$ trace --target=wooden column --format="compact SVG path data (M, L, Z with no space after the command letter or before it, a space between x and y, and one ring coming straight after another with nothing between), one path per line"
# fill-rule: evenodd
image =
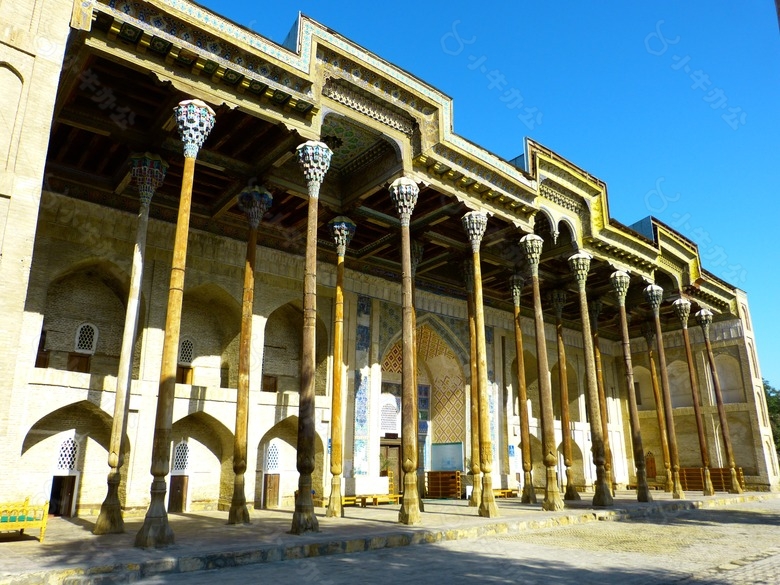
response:
M415 366L414 329L415 321L412 295L410 219L420 191L417 184L409 178L401 177L391 184L389 191L401 221L402 308L402 466L404 473L404 485L403 498L399 514L399 522L409 525L421 522L417 478L418 443L417 438L418 423L416 419L417 407L417 379Z
M492 518L499 516L493 492L492 473L493 460L489 408L485 328L481 270L480 246L487 224L487 214L481 211L472 211L464 215L462 219L463 226L471 245L473 262L475 327L476 331L477 370L479 385L479 398L480 466L482 473L482 487L481 500L478 512L480 516Z
M626 272L616 271L609 277L618 301L625 374L630 417L632 444L636 471L637 487L637 501L642 502L648 502L652 501L647 480L646 468L644 454L644 449L641 436L640 423L635 393L630 341L625 303L625 299L630 282L630 277Z
M216 121L214 111L201 100L188 100L180 103L174 110L179 132L184 146L184 165L180 201L176 228L167 308L161 372L155 422L151 468L153 479L150 492L151 500L144 522L135 539L135 547L164 547L174 542L174 534L169 524L165 502L166 488L166 477L170 469L171 427L175 387L187 244L195 162L198 152Z
M680 482L679 471L679 456L673 417L673 409L671 399L671 395L660 320L660 308L663 298L663 290L660 286L652 284L647 286L644 291L645 296L652 309L655 323L656 335L656 344L659 362L659 367L666 425L669 447L670 461L672 473L672 493L674 499L684 499L685 495Z
M246 503L245 488L245 474L247 467L247 434L249 407L250 362L255 272L255 263L257 243L257 231L260 221L272 202L272 196L264 187L252 186L244 189L239 195L238 202L240 207L246 214L249 226L243 281L242 316L239 340L239 360L233 459L234 483L232 499L227 524L250 524L250 518Z
M314 441L316 432L315 423L316 317L316 282L318 203L320 187L329 168L332 152L325 143L314 141L307 141L296 148L297 157L306 181L309 199L308 204L306 245L303 290L303 322L298 431L297 438L297 467L299 479L291 530L292 535L319 531L318 521L314 512L312 493L312 475L315 463Z
M520 304L522 289L525 284L525 278L517 272L513 275L511 283L514 309L514 327L516 351L516 373L518 381L518 397L520 416L522 463L524 474L523 487L520 502L537 504L537 500L532 475L532 459L527 399L527 387L525 375L524 356L521 322Z
M590 326L586 288L586 283L590 265L591 256L583 251L570 256L568 262L578 284L579 294L580 314L582 325L582 333L586 371L586 382L588 415L591 432L591 436L593 459L597 475L594 487L593 505L600 506L613 506L613 498L610 487L607 482L605 465L606 461L603 433L598 398L598 387L592 336Z
M594 359L596 370L600 413L605 450L605 470L607 483L614 496L614 479L612 473L612 455L609 437L607 404L601 353L600 351L598 329L598 319L601 309L601 299L594 299L589 302L589 312L591 328L591 332L593 337Z
M690 314L691 302L687 299L682 297L673 302L673 306L677 315L681 322L683 338L686 354L693 405L701 456L704 477L703 494L707 496L714 495L714 489L711 479L709 458L703 421L700 404L700 393L698 385L697 376L691 348L687 323Z
M539 266L543 243L543 239L535 234L529 234L520 239L520 245L530 269L533 289L534 316L541 417L542 421L543 449L543 461L546 468L546 479L545 496L541 506L545 510L561 510L565 506L558 486L556 466L558 459L554 428L554 418L551 386L544 326L544 319L541 302L539 279Z
M412 289L413 343L414 371L416 377L418 370L418 350L416 316L416 289L415 276L417 267L422 259L424 248L423 243L418 240L410 240L410 260ZM418 421L418 431L417 438L418 444L417 471L418 479L417 484L419 500L419 508L421 512L425 511L424 503L425 489L424 461L423 456L424 442L420 444L419 435L419 403L417 398L414 407L414 420Z
M331 471L332 475L331 490L326 513L327 517L343 517L341 483L343 467L343 425L342 421L343 401L343 382L346 371L343 355L344 311L343 287L344 273L344 260L347 247L355 232L356 226L349 218L339 216L329 222L330 231L336 245L337 255L337 274L335 296L335 309L333 339L333 381L331 415Z
M469 507L480 507L482 495L480 456L480 432L479 409L479 385L477 363L476 321L474 301L474 271L473 258L463 261L463 267L467 296L467 305L469 328L470 356L470 438L471 442L470 469L472 476L472 491L469 500Z
M731 487L728 493L733 493L738 494L743 492L738 480L726 412L724 406L720 384L713 353L709 334L713 316L711 311L707 309L703 309L697 312L696 317L702 329L704 337L709 366L712 377L714 390L723 439L724 445L724 451L728 465L730 469L731 481Z
M660 438L665 475L664 491L671 493L673 488L672 475L667 434L665 422L665 410L663 404L655 360L655 353L653 349L655 345L655 332L654 325L648 321L642 323L642 334L646 340L650 372L651 376L651 384L653 392Z
M149 205L156 189L163 183L168 166L159 156L145 153L131 155L131 175L136 183L141 202L139 210L128 297L118 370L114 410L109 448L108 464L110 468L108 476L108 490L93 530L93 534L124 533L124 527L119 496L119 487L121 479L120 470L124 462L125 451L123 444L126 433L134 347L137 329L149 213Z
M566 303L567 295L565 289L557 289L552 291L551 300L556 316L556 331L558 355L559 381L559 387L561 406L561 420L563 449L566 478L566 488L563 500L577 501L582 499L574 486L571 477L572 454L568 388L568 377L565 347L563 336L562 311Z

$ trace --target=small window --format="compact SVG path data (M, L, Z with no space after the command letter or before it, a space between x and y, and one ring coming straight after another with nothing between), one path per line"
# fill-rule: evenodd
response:
M180 341L179 350L178 363L176 375L176 383L192 385L193 375L192 363L194 358L194 344L192 340L188 338L185 338Z
M191 339L186 338L181 340L180 345L178 362L180 365L184 365L191 366L193 361L194 355L194 345Z
M187 472L189 460L189 448L186 441L181 441L174 448L172 472L177 472L182 473Z
M278 446L274 443L271 443L268 448L266 456L266 473L279 473L280 469L280 454Z
M642 405L641 394L640 384L638 382L634 382L634 391L637 405L640 406Z
M76 465L78 452L78 445L73 438L68 438L62 442L60 447L57 464L57 469L61 471L71 471L76 469Z
M93 355L96 349L98 337L98 329L93 325L86 323L81 325L77 329L75 343L75 352Z

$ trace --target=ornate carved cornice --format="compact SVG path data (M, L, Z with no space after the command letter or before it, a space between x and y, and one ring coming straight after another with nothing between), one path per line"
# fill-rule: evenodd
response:
M98 0L94 6L95 17L91 32L102 31L109 41L119 40L133 47L136 52L151 56L156 56L168 63L191 68L191 74L209 76L214 83L222 83L297 112L302 115L309 115L313 109L312 85L310 81L273 64L264 56L232 42L230 36L210 34L201 23L193 24L160 9L148 2L140 3L127 0ZM175 8L193 9L193 5L182 5Z
M382 105L370 97L349 88L345 82L328 77L322 90L323 95L375 120L409 136L413 134L416 122L411 118Z
M584 217L585 212L585 208L583 204L570 194L564 193L562 189L546 184L540 185L540 195L545 198L557 204L563 208L576 213L579 217Z

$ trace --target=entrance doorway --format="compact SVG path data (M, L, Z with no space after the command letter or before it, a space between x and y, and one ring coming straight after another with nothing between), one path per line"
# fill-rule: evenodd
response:
M53 476L50 498L49 513L56 516L69 517L73 515L74 498L77 477L73 475L65 476Z
M403 471L401 465L401 439L382 439L380 442L380 475L389 475L392 479L395 492L392 492L397 494L402 492L403 480Z
M279 504L279 497L280 473L264 473L263 500L264 508L269 509L277 508Z
M170 489L168 507L168 513L181 513L185 511L187 497L188 477L187 475L172 475L170 479Z

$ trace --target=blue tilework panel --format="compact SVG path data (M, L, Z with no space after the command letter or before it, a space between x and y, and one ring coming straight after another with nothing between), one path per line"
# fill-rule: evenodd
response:
M367 296L362 296L362 295L358 297L357 310L358 317L363 316L370 316L371 312L371 298Z
M357 325L356 343L356 347L357 351L368 351L370 346L370 327L362 325Z

